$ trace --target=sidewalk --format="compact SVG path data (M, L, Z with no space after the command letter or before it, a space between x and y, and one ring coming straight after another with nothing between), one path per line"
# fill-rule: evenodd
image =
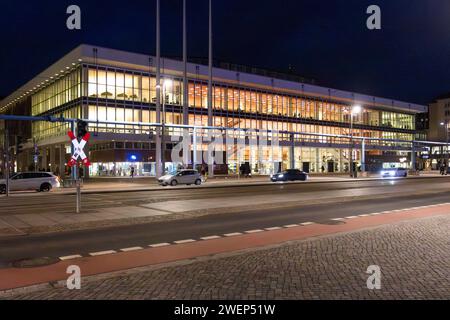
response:
M0 269L0 279L5 279L3 289L22 287L33 284L42 284L17 292L5 292L3 297L11 299L229 299L435 299L448 299L450 292L449 270L450 252L448 242L450 235L450 217L447 205L433 208L396 212L347 220L345 224L335 225L311 225L218 239L145 249L63 261L53 265L31 269ZM76 264L82 269L81 290L69 290L65 287L67 266ZM374 264L381 269L381 290L367 288L368 275L365 271Z

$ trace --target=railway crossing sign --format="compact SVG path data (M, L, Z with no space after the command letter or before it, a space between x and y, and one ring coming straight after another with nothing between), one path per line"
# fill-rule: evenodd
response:
M84 166L90 166L91 164L83 149L88 141L90 137L90 133L87 132L82 138L80 142L75 135L72 131L68 131L68 135L74 147L74 152L69 162L68 161L68 166L72 167L76 165L79 158L81 158L82 162Z

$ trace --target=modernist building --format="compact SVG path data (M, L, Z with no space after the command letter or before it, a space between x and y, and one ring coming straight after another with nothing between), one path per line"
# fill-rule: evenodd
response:
M433 102L429 106L427 135L430 140L447 143L450 143L450 93L435 98ZM434 170L438 169L439 165L442 161L446 161L448 166L450 149L445 145L430 146L428 153L419 155L423 159L424 167L434 169Z
M270 147L254 156L252 148L245 148L239 156L228 155L226 166L216 167L223 173L236 173L241 163L248 163L254 173L268 174L283 168L295 167L311 172L349 172L349 140L339 139L338 135L368 138L363 147L360 140L354 141L353 159L367 170L376 170L382 167L401 166L408 167L412 165L411 146L387 141L391 139L407 141L427 138L416 130L416 114L427 112L427 106L370 96L328 88L271 75L263 75L217 67L213 68L212 110L208 110L208 67L201 64L187 63L187 88L183 88L183 62L177 60L161 58L162 79L170 79L170 85L164 91L165 123L204 126L209 125L226 128L257 129L263 132L280 131L280 156L276 164L270 158ZM127 175L132 165L138 175L154 175L156 155L154 128L142 126L142 123L156 123L159 118L156 112L156 59L151 56L86 45L80 45L8 97L0 102L0 112L9 114L48 115L90 119L89 130L92 134L89 149L90 160L93 164L89 171L91 175ZM17 161L18 171L32 167L34 158L39 168L61 173L71 152L67 135L69 123L43 122L22 123L9 134L23 135L28 141ZM168 170L179 165L170 159L170 151L173 146L169 136L177 134L173 128L167 131L165 160ZM362 106L362 111L352 117L350 110L356 104ZM125 122L141 123L141 125L124 124ZM39 155L35 158L35 150L39 150ZM307 135L317 133L325 136Z

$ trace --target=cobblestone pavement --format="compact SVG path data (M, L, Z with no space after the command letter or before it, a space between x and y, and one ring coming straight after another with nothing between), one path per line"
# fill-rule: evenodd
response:
M204 258L191 262L159 268L149 268L106 279L90 279L82 284L81 290L71 291L65 288L52 288L12 297L16 299L425 299L450 299L450 215L403 222L371 229L284 244L279 246L225 256ZM368 265L379 265L382 273L380 290L367 290L366 280L370 276L366 272Z

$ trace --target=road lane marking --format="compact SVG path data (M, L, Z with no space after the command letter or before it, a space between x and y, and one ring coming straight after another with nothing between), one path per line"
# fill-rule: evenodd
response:
M143 248L138 246L136 247L132 247L119 249L121 250L119 251L126 252L140 250L144 249Z
M234 232L236 233L232 233L224 234L224 236L229 237L241 235L243 234L239 232Z
M287 228L297 227L300 225L296 224L291 224L289 225L285 225L282 227Z
M270 231L282 229L281 227L268 227L270 228L265 228L265 230Z
M174 241L175 244L181 244L194 242L197 240L191 239L184 239L186 240L182 240Z
M359 217L357 216L350 216L346 217L346 219L354 219Z
M107 251L102 251L98 252L88 253L92 256L98 256L103 255L116 253L116 251L114 250L105 250Z
M78 258L82 258L82 256L77 254L78 255L72 255L59 257L59 259L63 261L65 260L69 260Z
M330 219L336 221L341 221L346 219L344 218L332 218L334 219Z
M300 225L305 226L314 224L314 222L303 222L305 223L300 223Z
M148 246L154 248L160 247L167 246L171 245L169 244L171 243L158 243L156 244L152 244Z
M357 216L361 217L366 217L370 215L368 214L362 214Z
M214 235L212 236L201 237L200 239L205 240L211 240L221 238L220 236Z
M245 231L245 233L250 234L254 233L263 232L263 230L259 229L254 229L256 230L251 230Z

